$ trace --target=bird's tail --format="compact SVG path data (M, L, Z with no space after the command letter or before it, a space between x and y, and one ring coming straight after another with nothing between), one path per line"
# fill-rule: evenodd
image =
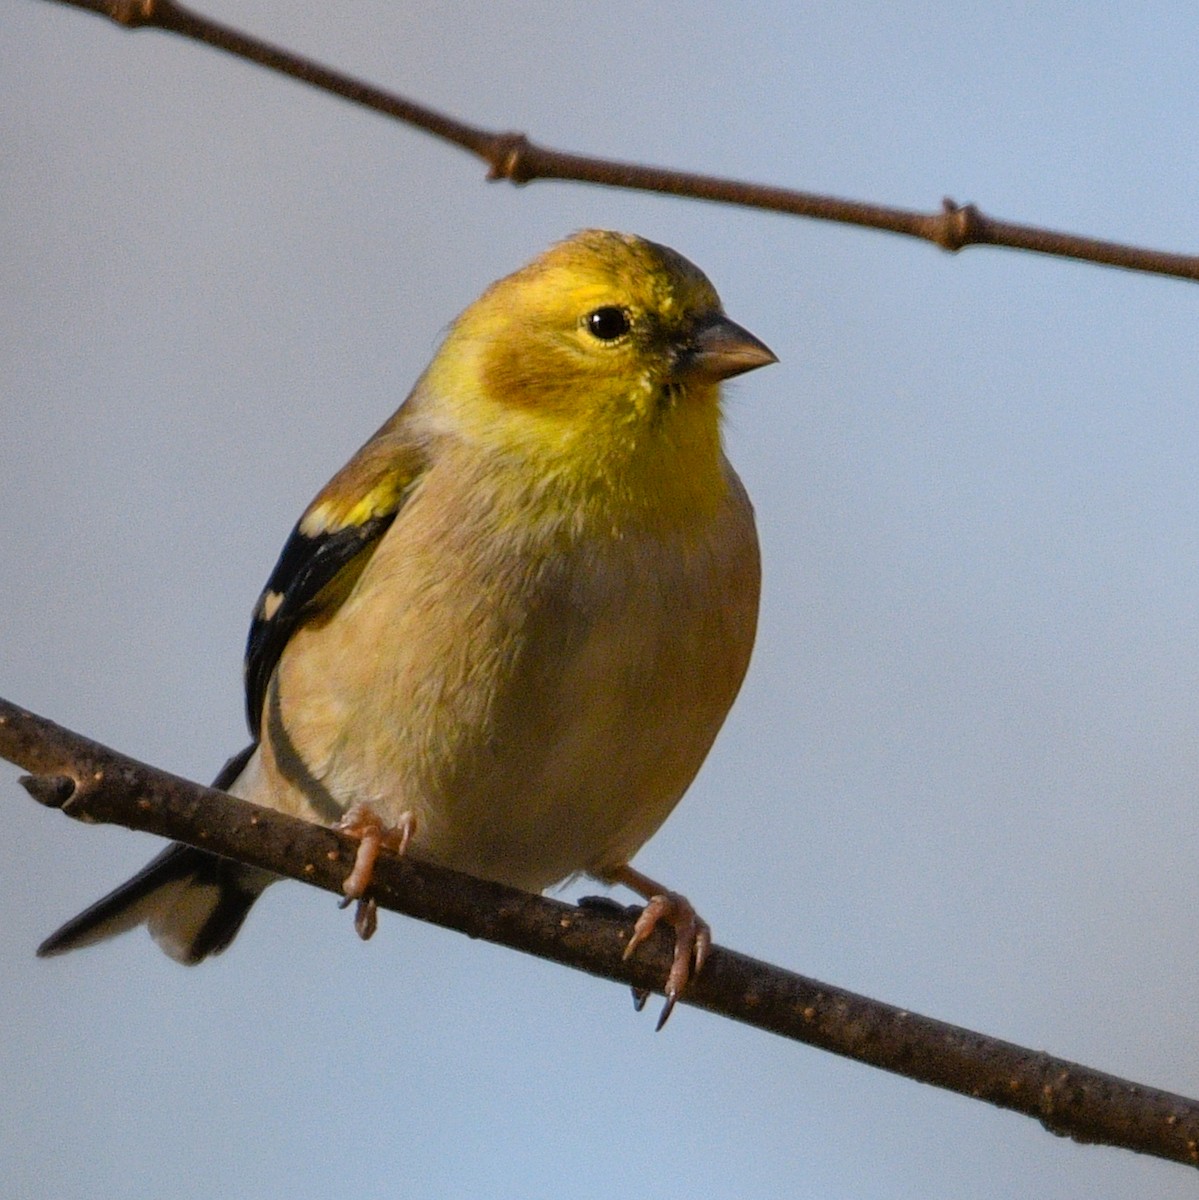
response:
M90 945L145 924L160 947L174 960L191 965L228 947L260 893L278 876L175 842L129 880L66 923L42 943L37 952L42 958ZM254 750L252 746L226 764L213 786L226 788L233 784Z

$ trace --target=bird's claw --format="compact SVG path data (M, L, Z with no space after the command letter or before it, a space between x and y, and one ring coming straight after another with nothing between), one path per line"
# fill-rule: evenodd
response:
M354 927L360 938L365 941L370 939L376 931L377 925L377 904L374 898L367 896L357 901L354 919Z
M338 908L343 911L352 904L356 904L354 920L354 928L362 940L370 940L377 928L377 904L373 897L365 896L356 899L350 896L345 896L339 903Z
M631 920L635 921L641 914L643 907L639 905L623 905L609 896L593 895L579 897L576 903L580 909L614 918L622 922ZM631 991L634 1008L638 1013L643 1010L651 993L650 989L632 986Z

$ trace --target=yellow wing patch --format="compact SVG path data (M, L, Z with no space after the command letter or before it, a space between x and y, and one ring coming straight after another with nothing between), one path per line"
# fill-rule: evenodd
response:
M248 723L255 738L259 736L264 700L273 673L290 637L301 624L329 615L344 602L378 542L389 527L425 468L420 446L399 436L398 423L394 418L369 441L316 497L292 532L259 599L249 633L244 664Z

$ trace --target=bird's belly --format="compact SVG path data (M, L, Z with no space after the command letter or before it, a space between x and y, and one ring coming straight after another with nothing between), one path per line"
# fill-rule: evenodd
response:
M354 622L369 652L352 658L322 657L320 648L338 639L295 636L277 674L284 742L306 748L307 758L290 773L280 755L251 799L325 822L330 818L305 794L306 780L342 807L367 802L390 824L409 812L417 818L410 853L474 875L537 891L577 872L596 872L625 863L664 820L696 774L739 688L753 643L758 591L757 552L748 508L738 524L685 553L665 554L660 543L549 559L511 564L482 563L474 581L443 590L412 556L370 564L392 594L398 577L413 581L406 598L372 629L361 626L378 608L368 595L346 603L336 618Z
M593 630L553 684L532 697L524 689L504 689L495 697L494 718L484 739L464 750L460 762L470 765L428 791L430 802L419 820L414 852L467 872L537 891L578 871L597 871L626 862L667 816L700 767L736 691L728 667L703 679L710 662L695 655L702 641L694 628L655 629L652 620Z

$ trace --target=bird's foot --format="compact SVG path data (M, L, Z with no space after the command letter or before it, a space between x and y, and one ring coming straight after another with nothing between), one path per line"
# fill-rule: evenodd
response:
M675 934L675 945L673 958L664 989L666 1000L656 1026L660 1031L671 1014L680 995L692 977L701 970L711 945L711 931L707 923L700 918L689 901L678 893L665 890L652 895L635 923L633 933L622 956L627 960L639 945L645 941L662 921L673 927Z
M356 931L363 940L369 939L377 928L377 906L375 900L367 895L380 849L386 848L401 856L405 853L416 830L416 819L413 813L404 813L396 825L388 827L369 804L360 803L352 806L335 826L337 830L357 839L359 843L353 866L342 885L344 895L343 908L357 900L354 922Z
M701 971L711 946L711 930L684 896L663 887L630 867L626 866L606 875L610 881L623 883L643 896L648 902L635 922L632 934L622 956L626 961L642 943L646 941L662 921L671 926L675 933L675 948L664 990L666 1001L655 1028L660 1031L671 1014L679 997L691 979ZM639 1011L644 1003L644 994L634 989L635 1004Z

